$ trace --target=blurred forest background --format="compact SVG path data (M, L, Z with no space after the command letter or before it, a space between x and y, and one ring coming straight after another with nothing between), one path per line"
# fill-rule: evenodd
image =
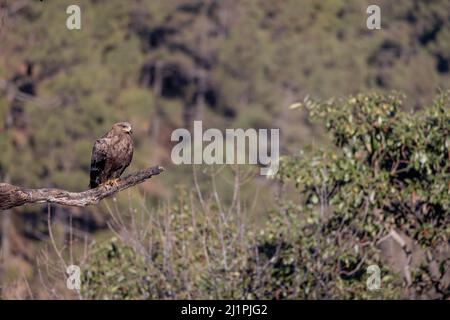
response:
M162 175L89 209L36 205L1 212L1 248L0 297L5 299L24 298L329 298L449 298L450 257L448 249L449 229L449 102L445 90L450 89L450 2L446 0L419 1L331 0L264 0L236 1L198 0L62 1L0 0L0 180L25 187L55 187L75 191L87 189L92 143L118 121L129 121L134 127L135 156L128 171L160 164L167 169ZM224 128L280 128L283 164L278 176L267 180L253 167L208 167L174 166L170 159L172 130L182 127L189 128L195 120L203 120L204 127ZM65 266L72 263L83 267L83 289L78 294L65 288ZM383 267L383 288L375 293L366 290L366 267L374 262ZM66 29L66 7L77 3L81 9L82 30ZM382 8L382 30L367 30L368 5L377 4ZM361 160L363 164L342 164L340 156ZM358 143L373 138L383 145ZM301 148L309 154L295 158ZM398 169L395 182L388 175ZM331 190L323 186L334 179ZM400 195L386 204L391 194ZM302 100L295 110L288 107ZM328 175L313 176L328 169ZM392 94L393 89L405 95Z

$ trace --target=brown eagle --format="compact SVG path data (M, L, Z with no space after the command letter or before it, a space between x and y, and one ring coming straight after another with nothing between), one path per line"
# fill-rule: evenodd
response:
M92 152L90 175L90 188L95 188L102 184L107 183L117 184L118 179L131 162L133 155L133 144L131 136L132 130L131 125L127 122L120 122L113 125L110 131L101 138L96 140Z

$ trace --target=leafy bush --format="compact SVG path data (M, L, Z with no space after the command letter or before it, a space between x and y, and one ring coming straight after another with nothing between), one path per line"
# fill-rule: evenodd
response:
M83 288L88 288L82 292L85 298L110 299L143 299L148 297L146 287L151 280L147 270L143 256L139 256L132 248L126 246L116 238L112 238L109 242L99 245L92 254L97 258L91 261L83 278Z
M411 250L398 235L402 234L419 244L429 260L422 268L412 271L406 266L405 272L406 282L411 288L410 296L417 294L428 294L431 290L436 297L448 297L448 280L449 266L448 247L450 231L450 103L448 93L443 93L436 100L434 105L419 113L413 114L400 111L401 97L398 93L385 96L376 94L360 95L346 99L322 103L306 100L303 104L313 116L324 122L334 144L334 151L315 151L284 159L279 172L279 179L284 182L293 181L303 197L305 205L303 211L311 214L312 229L316 229L325 240L327 245L317 254L334 256L335 260L330 267L340 266L344 269L357 271L363 265L380 262L378 245L390 234L399 241L407 256L411 257ZM445 247L447 252L442 259L434 256ZM430 282L425 290L422 281L429 274ZM314 241L310 249L317 251L317 245ZM439 264L438 270L430 268Z

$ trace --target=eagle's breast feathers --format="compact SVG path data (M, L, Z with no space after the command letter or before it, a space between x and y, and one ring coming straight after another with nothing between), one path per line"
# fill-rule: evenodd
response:
M113 127L104 137L97 139L93 146L90 173L90 187L94 188L112 179L118 179L131 162L133 155L133 145L131 135L131 127L127 122L115 124Z

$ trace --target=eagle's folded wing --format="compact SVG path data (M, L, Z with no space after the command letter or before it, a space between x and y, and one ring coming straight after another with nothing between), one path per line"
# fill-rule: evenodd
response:
M93 188L97 187L101 182L101 175L104 171L108 153L108 138L97 139L93 147L92 153L90 173L90 187Z

